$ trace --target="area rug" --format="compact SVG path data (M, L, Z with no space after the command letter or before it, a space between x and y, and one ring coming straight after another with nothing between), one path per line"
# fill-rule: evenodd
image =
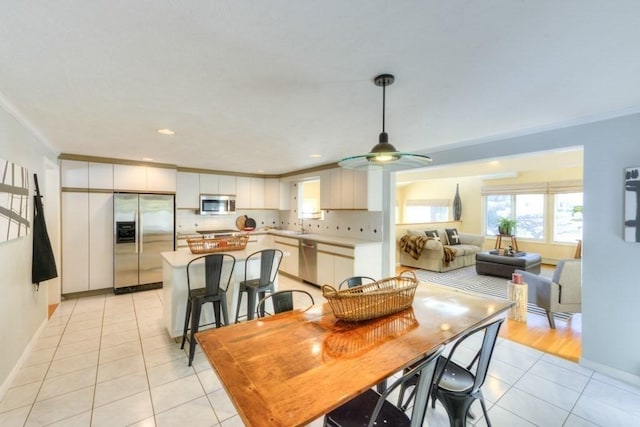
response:
M466 291L507 299L507 287L508 279L498 277L483 275L478 275L475 270L475 266L471 266L440 273L418 269L415 272L419 280L447 286ZM545 310L540 308L530 302L528 305L528 312L539 315L546 316ZM571 314L563 313L554 313L555 319L567 320ZM540 275L551 277L554 270L543 270Z

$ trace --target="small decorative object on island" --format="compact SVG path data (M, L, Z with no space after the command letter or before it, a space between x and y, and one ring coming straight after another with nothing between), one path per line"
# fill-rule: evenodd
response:
M456 190L455 195L453 201L453 213L454 219L455 221L459 221L461 217L462 208L462 204L461 199L459 193L459 184L456 184Z
M498 220L498 230L499 234L504 235L508 235L510 236L514 234L514 230L517 224L517 220L505 217L500 217Z

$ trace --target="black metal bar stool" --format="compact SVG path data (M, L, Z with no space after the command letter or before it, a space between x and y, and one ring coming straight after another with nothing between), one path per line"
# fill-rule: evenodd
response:
M202 255L193 259L186 265L188 295L181 349L184 348L190 320L191 324L189 342L189 366L191 366L194 356L196 343L194 335L199 330L201 309L202 305L209 302L213 304L216 327L221 327L220 311L222 310L222 317L225 325L229 325L226 296L226 292L229 286L236 260L232 255L220 253ZM192 289L192 285L196 266L204 266L204 282L205 286Z
M247 319L251 321L254 317L254 312L257 299L256 296L260 299L264 298L267 292L273 293L275 290L275 281L277 277L279 266L283 256L283 252L278 249L266 249L255 252L248 256L245 262L245 268L244 279L239 286L239 294L236 311L235 321L238 322L240 309L242 300L242 294L247 293ZM260 265L260 273L258 278L249 278L251 265L259 261Z

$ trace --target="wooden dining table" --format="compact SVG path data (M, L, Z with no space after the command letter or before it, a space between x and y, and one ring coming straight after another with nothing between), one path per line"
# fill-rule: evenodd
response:
M336 319L328 303L318 304L304 310L295 310L196 334L196 338L246 426L303 426L313 421L430 353L439 346L453 341L462 334L491 319L504 314L514 304L506 300L472 294L429 283L419 283L411 309L369 321L350 323Z

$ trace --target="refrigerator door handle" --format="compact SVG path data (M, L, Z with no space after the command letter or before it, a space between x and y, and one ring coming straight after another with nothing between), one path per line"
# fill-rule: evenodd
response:
M140 229L141 227L141 222L140 211L136 210L134 214L135 220L136 233L135 252L137 254L141 252L142 252L141 233Z

